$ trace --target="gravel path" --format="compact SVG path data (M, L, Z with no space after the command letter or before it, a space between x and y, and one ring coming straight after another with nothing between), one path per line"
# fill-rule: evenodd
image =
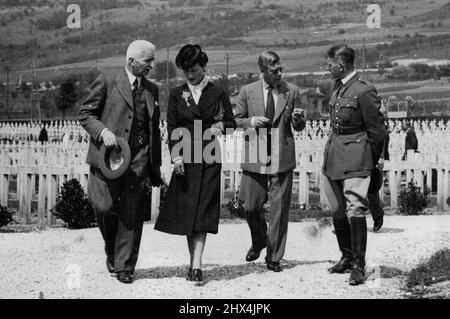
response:
M285 257L282 263L284 267L281 273L268 272L263 262L265 250L257 261L252 263L245 262L244 257L250 245L250 238L247 225L243 223L221 224L217 235L208 235L204 256L206 283L196 284L185 280L188 257L186 237L170 235L155 231L152 224L145 224L134 284L130 285L121 284L107 273L100 232L97 228L77 231L62 229L52 229L36 233L0 233L0 298L112 298L328 298L403 298L402 277L386 278L385 273L408 271L439 249L450 246L450 215L408 217L402 216L385 216L385 225L380 233L368 232L367 269L370 274L365 284L354 287L347 285L349 274L333 275L327 274L327 268L340 257L335 237L330 227L319 228L316 222L290 223Z

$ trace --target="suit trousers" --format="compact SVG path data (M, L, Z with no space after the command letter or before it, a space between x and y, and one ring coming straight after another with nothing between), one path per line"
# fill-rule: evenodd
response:
M98 169L91 168L88 186L88 197L95 211L99 227L105 243L105 250L108 260L114 264L115 272L128 271L134 272L138 257L143 225L145 214L143 205L144 203L144 188L130 170L117 180L108 180L103 177Z
M330 200L329 200L334 219L339 219L355 217L364 217L369 207L367 198L370 181L370 176L364 177L355 177L342 180L330 180L328 177L324 176L324 182L328 182L330 186L327 196Z
M381 206L381 202L380 197L378 191L373 193L368 193L369 208L372 216L373 220L375 220L379 218L383 215L384 215L384 211L382 207Z
M263 249L267 244L267 251L266 262L279 262L284 255L287 237L288 219L292 190L293 170L270 175L243 171L239 195L239 199L244 209L251 234L252 246L256 249ZM268 199L270 193L271 203L268 224L267 228L266 220L263 208L264 204Z

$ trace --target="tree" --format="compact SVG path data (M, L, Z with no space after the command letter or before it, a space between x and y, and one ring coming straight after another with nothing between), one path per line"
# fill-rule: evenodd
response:
M31 97L31 87L30 87L24 82L23 81L20 87L20 89L24 97L28 99Z
M88 84L93 83L94 81L98 76L100 72L101 71L97 68L93 68L95 69L90 70L87 76L87 80Z
M439 68L438 72L439 76L444 77L449 77L450 79L450 64L445 64L447 65L440 65Z
M410 65L410 67L414 70L415 76L416 79L420 80L422 79L437 78L437 68L434 66L430 66L424 63L415 63Z
M412 96L406 96L405 99L406 103L407 101L407 106L410 108L415 107L413 106L417 103L416 102Z
M65 119L66 111L74 106L77 101L79 97L77 86L78 81L75 76L71 76L61 83L58 96L56 100L56 105L58 109L62 112L63 116L63 120Z
M390 14L391 16L395 16L395 6L392 6L390 9Z
M413 77L414 73L414 69L412 69L409 65L408 67L404 66L399 66L394 68L387 74L387 78L398 80L408 80Z
M263 5L263 1L261 0L254 0L254 4L257 9L258 9Z
M214 81L215 84L220 87L226 92L229 94L231 94L231 83L230 81L225 74L222 74L218 79Z
M169 74L168 78L171 79L175 78L177 74L176 68L173 62L169 61L163 61L158 63L157 63L155 67L155 76L156 80L160 81L162 80L166 80L167 74L167 63L169 63Z

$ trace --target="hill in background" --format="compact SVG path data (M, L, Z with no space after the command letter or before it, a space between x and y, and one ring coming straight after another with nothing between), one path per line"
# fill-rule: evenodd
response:
M422 58L433 59L433 63L450 59L450 4L445 0L301 0L174 0L166 1L132 0L0 0L0 118L24 118L38 113L45 117L55 117L60 113L55 107L59 90L42 91L34 101L29 82L54 88L75 76L80 95L99 69L114 73L124 67L126 48L131 41L141 38L150 40L157 45L156 61L174 60L179 48L186 43L200 43L209 56L208 71L215 76L228 73L234 77L228 81L222 77L222 86L232 92L258 73L257 57L265 49L272 49L279 53L290 81L302 87L324 90L327 86L325 51L333 44L345 42L357 49L356 66L361 69L363 54L366 68L373 69L367 80L376 82L385 95L399 94L399 98L413 93L402 91L419 87L415 84L402 84L402 82L432 79L450 75L450 68L445 72L425 66L405 67L387 71L397 61L416 61ZM424 100L446 99L432 102L438 113L448 101L443 81L438 89L425 82L422 93L412 98L422 101L421 110L432 109ZM367 5L375 2L381 6L381 29L368 29L366 22L368 16ZM81 29L68 29L66 7L73 2L81 7ZM161 98L163 115L165 104L167 86L163 84ZM6 86L7 76L10 84L10 99L6 98ZM76 107L65 115L76 117ZM5 67L9 67L10 71L6 76ZM364 40L366 44L364 54L362 50ZM400 82L398 86L393 86L393 82Z
M273 48L280 52L286 64L286 69L292 71L320 71L327 46L337 42L346 42L358 48L362 47L362 38L366 39L368 48L381 44L390 44L394 41L407 40L415 35L434 36L447 33L450 28L450 6L446 0L388 0L380 1L358 0L299 1L287 0L274 1L252 0L242 1L187 0L156 1L136 0L83 1L25 0L20 1L4 0L0 2L0 58L3 66L8 65L15 70L31 69L33 60L37 68L57 66L74 67L114 67L123 65L123 56L129 42L138 38L150 39L161 50L156 58L166 60L166 48L170 48L170 59L174 58L176 52L184 43L200 43L211 56L209 68L218 73L224 73L226 67L225 54L230 53L230 73L256 71L256 58L259 52L266 48ZM449 42L437 44L431 49L424 40L424 45L416 45L400 53L400 57L411 57L448 58ZM65 10L69 3L77 3L81 5L82 30L68 29L65 23L68 15ZM378 3L382 11L382 29L369 30L365 24L368 14L366 10L368 3Z

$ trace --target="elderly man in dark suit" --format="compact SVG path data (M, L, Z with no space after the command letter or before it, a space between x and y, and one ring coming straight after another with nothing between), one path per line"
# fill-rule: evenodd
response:
M299 90L296 86L289 84L282 80L282 68L279 55L272 51L265 51L260 55L258 63L262 75L261 79L242 88L238 97L235 116L238 127L243 128L250 140L245 142L245 158L242 164L243 171L240 189L239 199L244 209L251 234L252 245L246 256L246 261L252 261L259 258L261 250L267 246L266 262L268 269L277 272L281 271L280 261L284 254L287 235L289 208L291 199L292 189L293 171L296 166L295 147L292 126L297 132L305 128L305 121L301 106ZM271 200L269 223L267 227L263 206L268 199L268 192L270 192ZM252 148L253 142L256 142L257 148ZM253 162L252 157L257 157Z
M91 85L87 96L81 106L79 114L81 124L91 137L86 161L91 167L88 185L88 197L95 210L100 230L105 242L106 261L108 272L117 273L117 279L124 283L131 283L138 257L144 218L143 204L145 187L149 177L152 185L156 186L160 184L161 144L159 124L160 112L158 104L158 87L145 78L153 66L155 47L149 42L142 40L136 40L129 45L126 56L126 66L116 76L110 77L101 73ZM104 160L98 154L103 143L109 148L117 145L118 136L128 142L131 152L131 159L129 167L125 173L117 179L112 180L103 175L100 169L100 161Z
M328 270L332 273L343 273L347 270L351 270L349 284L358 285L364 282L365 272L365 259L367 236L367 226L365 214L368 210L368 192L371 180L371 175L382 153L385 128L382 114L379 110L381 102L375 88L360 80L358 75L353 66L355 53L353 49L345 45L335 45L328 50L328 67L335 81L330 98L332 131L325 147L323 169L324 178L330 185L327 196L334 197L337 205L333 205L333 221L339 247L342 253L342 259Z

